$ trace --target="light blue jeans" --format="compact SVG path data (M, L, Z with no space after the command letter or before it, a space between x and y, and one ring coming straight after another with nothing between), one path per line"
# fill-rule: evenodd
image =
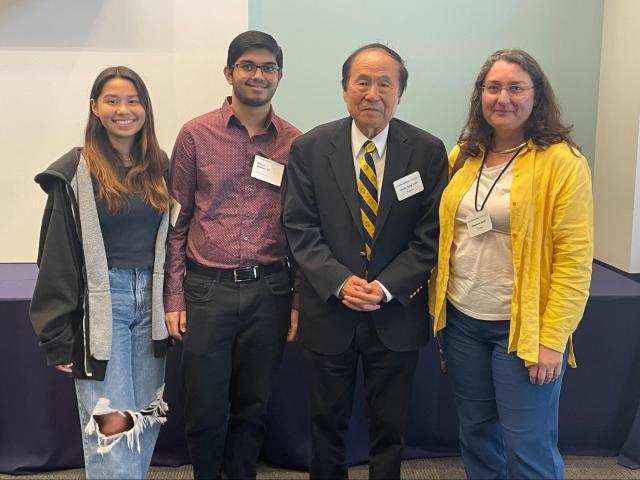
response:
M447 310L447 325L444 331L444 348L453 389L460 427L459 435L460 447L468 479L564 479L563 461L558 449L558 414L562 377L553 382L543 385L531 384L523 360L517 357L515 353L507 353L510 321L485 321L472 318L459 311L449 304ZM566 356L562 374L566 368Z
M154 358L151 328L151 290L152 272L150 268L109 269L109 276L113 317L111 358L108 362L104 381L76 379L75 384L82 430L86 475L88 479L145 479L160 427L166 421L165 414L168 408L163 399L165 358ZM100 432L94 416L112 413L118 411L127 414L133 419L133 427L125 432L107 436Z

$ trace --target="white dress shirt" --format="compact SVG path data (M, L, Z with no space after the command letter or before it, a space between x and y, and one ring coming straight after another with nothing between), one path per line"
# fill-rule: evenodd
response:
M377 135L374 138L370 139L359 130L354 121L352 121L351 134L351 139L355 176L357 181L360 171L360 163L364 153L364 145L369 139L373 142L377 150L371 153L376 170L377 184L377 188L378 202L381 197L382 183L384 175L384 170L386 158L386 150L389 128L389 124Z

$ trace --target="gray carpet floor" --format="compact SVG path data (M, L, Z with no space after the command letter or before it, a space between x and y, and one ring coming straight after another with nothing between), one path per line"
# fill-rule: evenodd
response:
M640 479L640 470L630 470L617 464L615 457L600 457L564 456L566 479ZM465 479L462 463L460 457L447 457L449 458L421 459L404 461L402 467L402 478L407 480L440 479ZM49 480L84 480L84 471L80 469L55 472L49 472L32 475L0 475L0 479ZM304 480L309 478L307 472L291 471L260 464L257 479L264 480ZM176 468L152 467L149 474L149 479L160 480L189 479L193 478L190 464ZM349 470L350 480L363 480L368 478L366 465L354 467Z

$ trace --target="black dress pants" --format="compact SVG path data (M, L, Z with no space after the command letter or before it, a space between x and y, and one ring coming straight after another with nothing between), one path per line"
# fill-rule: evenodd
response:
M188 271L184 283L187 317L187 330L183 338L182 367L186 385L185 410L187 444L193 464L195 479L228 478L237 479L256 478L255 466L264 438L266 410L271 385L281 359L289 325L291 302L291 281L287 269L248 282L236 283L231 280L220 280Z
M369 424L369 479L399 479L407 413L419 351L395 352L385 347L380 340L370 315L363 313L363 318L359 321L352 345L344 352L337 355L326 355L303 348L305 374L309 390L309 400L312 419L312 450L310 470L310 479L315 480L342 479L348 478L345 443L352 408L358 360L362 358Z

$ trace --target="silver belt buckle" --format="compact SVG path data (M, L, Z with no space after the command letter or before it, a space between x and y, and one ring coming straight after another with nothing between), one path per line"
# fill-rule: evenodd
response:
M256 280L258 277L258 269L257 265L252 267L248 267L253 270L253 277L249 278L238 278L238 271L245 270L247 270L246 266L245 268L234 269L233 274L234 282L237 283L241 283Z

